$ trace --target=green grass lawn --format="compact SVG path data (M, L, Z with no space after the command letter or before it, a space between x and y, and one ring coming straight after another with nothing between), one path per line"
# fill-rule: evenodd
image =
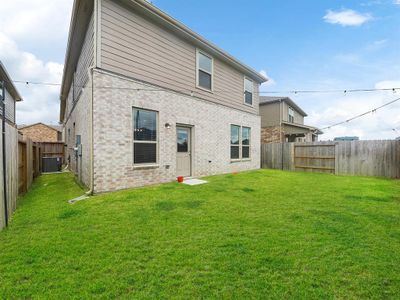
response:
M233 298L238 299L261 298L333 298L346 299L361 298L400 299L400 181L360 177L337 177L329 175L261 170L242 174L209 177L209 184L191 187L174 183L95 196L86 201L70 205L66 201L83 193L70 174L45 175L36 180L31 191L22 198L9 228L0 233L0 298L53 298L57 299L82 298Z

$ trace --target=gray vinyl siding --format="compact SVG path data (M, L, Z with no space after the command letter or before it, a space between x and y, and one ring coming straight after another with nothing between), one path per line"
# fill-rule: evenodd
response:
M163 87L187 93L194 92L194 96L210 101L252 113L258 114L258 83L254 83L253 107L245 105L243 96L244 90L244 75L240 72L214 57L214 64L213 93L196 88L196 47L172 33L144 18L129 8L116 3L111 0L103 0L101 14L101 68L107 70Z
M72 91L73 91L72 84L71 86L68 95L66 99L66 106L65 111L64 120L68 120L67 119L74 105Z
M304 118L296 109L292 107L294 111L294 123L299 124L304 124ZM289 120L288 115L288 111L289 105L285 102L283 102L283 121L284 121L288 122Z
M281 103L277 102L276 103L266 104L260 106L261 126L262 127L279 126L280 124L280 120L279 116L280 112L280 104Z
M15 122L15 101L6 88L5 90L5 104L6 106L5 111L5 115L7 120L14 124ZM0 115L3 115L2 110L1 99L0 102Z
M94 15L92 14L87 30L79 59L77 64L76 71L74 75L74 100L77 100L83 88L89 80L89 76L88 71L90 67L94 65Z
M68 118L69 115L75 104L75 102L79 100L83 87L88 84L89 78L89 68L94 66L94 18L93 14L92 14L87 30L79 58L77 64L72 83L69 89L68 95L66 101L65 115L64 118Z

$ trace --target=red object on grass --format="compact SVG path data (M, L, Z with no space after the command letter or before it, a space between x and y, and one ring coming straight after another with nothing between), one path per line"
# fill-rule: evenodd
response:
M177 179L178 182L181 183L184 181L184 177L182 176L178 176Z

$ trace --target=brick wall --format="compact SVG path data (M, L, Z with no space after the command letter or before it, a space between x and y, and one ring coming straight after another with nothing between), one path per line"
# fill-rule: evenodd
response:
M95 71L94 78L95 86L112 86L116 89L94 88L94 178L95 192L102 192L172 181L176 179L176 124L183 124L192 126L192 141L193 145L192 172L194 177L256 169L260 168L260 117L256 115L229 108L195 98L167 91L136 91L132 89L154 89L154 86L145 85L125 78L99 71ZM133 163L133 128L132 111L133 107L158 111L159 124L158 128L159 138L159 162L156 167L138 168ZM232 163L230 159L230 124L251 127L251 160ZM166 123L172 124L171 128L164 128Z
M78 98L75 106L65 120L64 129L64 139L67 146L65 158L71 171L75 173L79 180L88 187L90 186L90 175L91 171L90 162L91 164L90 155L90 147L91 143L90 138L90 120L91 98L91 88L85 88ZM74 149L76 145L76 135L81 135L82 152L82 156L76 156Z
M37 142L57 142L58 140L58 131L43 124L36 124L31 126L23 128L19 130L24 136L30 138L32 141Z
M280 126L274 126L270 127L267 127L261 128L261 142L262 144L275 143L279 143L282 141L284 141L284 132L282 131Z

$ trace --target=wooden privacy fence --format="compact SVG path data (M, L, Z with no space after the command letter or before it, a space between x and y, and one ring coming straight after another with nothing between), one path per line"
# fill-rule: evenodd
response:
M360 141L326 142L300 143L285 143L263 144L261 148L261 156L262 168L267 168L297 171L318 172L329 173L343 175L380 176L392 178L400 178L400 141L387 141Z
M33 181L33 179L41 174L41 148L40 144L35 143L30 140L19 135L18 142L18 194L24 193L28 191Z
M38 143L41 149L41 158L50 157L59 157L62 159L62 163L64 163L64 142L45 142L41 143Z
M16 208L18 195L28 191L32 183L34 178L40 175L42 171L42 157L60 157L64 158L64 143L60 142L40 143L36 143L29 139L18 134L18 130L13 126L6 124L6 160L7 164L6 169L6 175L7 183L5 188L7 189L7 210L9 218ZM2 155L2 137L0 133L0 220L0 230L5 226L5 210ZM1 121L0 123L0 131L1 133Z
M6 123L6 186L4 186L3 169L2 135L0 134L0 231L5 225L5 209L4 192L4 188L6 188L7 194L7 207L8 217L10 217L16 208L17 205L18 187L18 132L16 128ZM2 125L0 121L0 132Z

